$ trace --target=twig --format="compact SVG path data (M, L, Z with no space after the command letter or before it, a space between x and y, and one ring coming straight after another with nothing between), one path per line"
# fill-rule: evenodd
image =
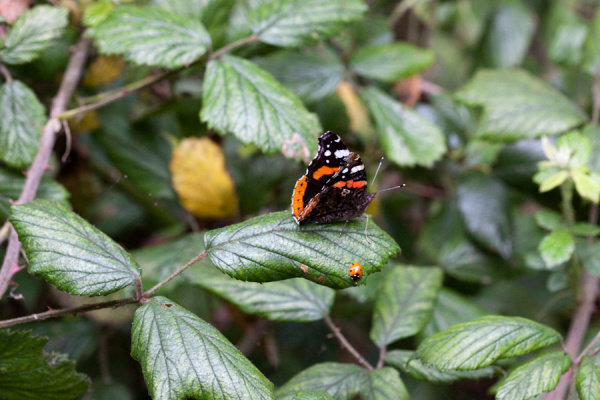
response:
M0 72L4 78L7 84L12 82L12 77L10 73L6 67L1 63L0 64Z
M136 302L135 298L131 297L129 298L108 301L100 303L88 304L70 308L57 310L52 310L37 314L32 314L27 316L1 321L0 322L0 329L6 328L12 326L35 321L39 321L66 315L75 315L86 312L106 308L113 307L117 308L126 305L131 304Z
M153 287L147 291L143 293L143 297L146 298L150 296L167 283L176 277L183 272L192 265L197 262L205 258L208 253L208 250L204 250L204 251L184 265L172 273L171 275L161 282L160 282Z
M375 368L379 369L383 367L385 356L387 352L387 347L388 346L384 345L380 347L380 348L379 358Z
M339 328L335 325L333 321L329 315L325 315L324 320L328 326L340 342L353 357L362 365L369 370L373 370L373 368L358 352L347 340L342 334Z
M57 94L53 100L49 119L43 129L39 148L27 175L21 194L16 204L28 203L34 199L42 176L51 154L57 133L61 126L57 116L65 110L68 101L72 96L81 76L91 40L82 37L75 47L68 64ZM12 268L17 262L21 245L15 232L12 227L4 261L0 270L0 299L5 294L11 277L10 273Z
M250 44L259 40L259 35L254 34L236 41L224 46L218 50L214 52L209 56L209 60L213 60L219 58L224 54L244 45Z

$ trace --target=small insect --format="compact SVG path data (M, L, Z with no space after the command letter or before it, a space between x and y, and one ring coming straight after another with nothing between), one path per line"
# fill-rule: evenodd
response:
M359 263L353 263L349 269L350 278L355 282L358 282L363 276L363 268L361 264Z

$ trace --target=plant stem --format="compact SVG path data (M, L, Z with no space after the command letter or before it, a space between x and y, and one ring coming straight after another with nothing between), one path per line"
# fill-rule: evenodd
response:
M44 172L53 148L56 137L56 133L60 130L61 126L57 116L64 111L81 77L91 40L81 37L71 56L57 94L53 100L49 119L43 129L38 150L33 162L29 170L20 197L15 204L26 204L34 199L42 176ZM0 270L0 299L4 295L10 281L12 267L17 264L21 246L14 228L11 228L11 233L4 261Z
M342 334L340 329L334 323L329 314L324 316L324 320L330 329L334 334L340 342L353 357L362 365L369 370L373 370L373 368L347 340Z
M160 282L150 289L143 294L143 298L146 298L150 296L167 283L179 275L195 263L205 258L208 254L208 250L204 250L204 251L184 265L175 271L168 277L164 280Z
M562 203L562 207L563 217L568 227L572 227L575 223L575 219L573 207L572 203L573 191L573 182L568 179L560 186L561 191Z
M218 58L227 53L239 47L256 42L259 38L259 35L253 34L249 36L236 41L224 46L218 50L214 52L209 56L209 60L213 60Z
M388 346L384 345L380 347L379 359L376 365L376 368L379 369L383 367L385 356L387 352L387 347Z
M6 67L1 63L0 64L0 74L3 76L6 83L11 83L12 81L12 77L10 73Z

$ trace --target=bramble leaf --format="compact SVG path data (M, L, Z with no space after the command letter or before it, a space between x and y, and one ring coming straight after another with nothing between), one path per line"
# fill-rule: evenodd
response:
M595 357L584 357L577 372L576 379L576 383L577 391L581 400L594 400L600 398L600 365Z
M573 236L566 229L557 229L544 237L540 243L538 248L542 258L549 269L550 268L562 264L570 259L575 249L575 244Z

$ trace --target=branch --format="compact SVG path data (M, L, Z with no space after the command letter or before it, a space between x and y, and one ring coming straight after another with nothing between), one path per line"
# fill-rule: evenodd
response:
M57 133L61 126L57 116L65 110L67 103L71 97L81 77L91 40L82 37L75 47L68 64L57 94L53 100L49 119L43 129L39 148L27 175L21 194L16 204L28 203L34 199L42 176L53 148ZM21 245L15 232L12 227L4 261L0 270L0 299L4 295L11 278L10 274L12 268L17 262Z
M373 368L358 352L347 340L341 333L341 330L335 325L333 321L329 315L325 315L324 318L325 322L340 342L342 346L346 348L357 361L369 370L373 370Z
M204 251L184 265L175 271L168 277L164 280L160 282L153 287L147 291L143 293L143 298L146 298L150 296L167 283L179 275L195 263L205 258L208 254L208 250L204 250Z
M210 55L209 60L213 60L218 58L227 53L239 47L256 42L259 38L259 35L254 34L236 41L224 46Z

